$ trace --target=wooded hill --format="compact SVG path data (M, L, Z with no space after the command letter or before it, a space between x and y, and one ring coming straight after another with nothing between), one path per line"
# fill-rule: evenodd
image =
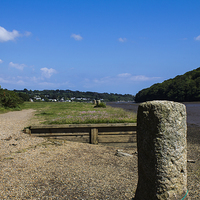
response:
M142 90L137 93L135 97L135 102L141 102L153 100L168 100L182 102L196 101L200 101L200 67L196 69L188 72L183 75L179 75L172 79L169 79L161 83L159 83L155 84L148 88Z
M43 91L37 90L29 90L26 89L22 90L13 90L18 93L20 97L24 99L24 101L29 101L30 98L35 99L33 98L37 96L40 97L46 101L47 101L50 99L57 99L59 102L61 99L66 100L76 97L75 98L74 100L77 101L77 99L86 99L91 101L95 99L97 100L101 99L106 102L113 101L132 101L134 100L134 96L129 94L123 94L125 95L114 93L107 93L89 92L85 92L66 90L58 90L60 89L54 90L41 90Z

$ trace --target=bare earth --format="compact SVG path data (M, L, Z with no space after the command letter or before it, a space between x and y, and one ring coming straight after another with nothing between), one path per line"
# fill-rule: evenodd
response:
M115 154L116 150L121 148L96 145L84 144L72 142L49 140L30 136L22 132L23 128L31 124L39 123L33 118L34 110L23 110L0 115L0 199L82 199L86 200L93 199L133 199L137 184L137 156L135 148L123 148L123 151L133 155L133 157L117 157ZM192 115L194 119L188 125L188 160L194 160L196 163L188 162L188 188L191 199L200 199L200 126L196 123L194 115L198 116L200 111L188 105L187 109L188 115L188 120ZM137 110L129 105L127 110L134 111Z
M136 149L132 148L122 149L127 153L134 155L131 157L119 157L115 155L117 147L109 147L97 145L84 144L72 142L49 140L33 137L23 133L22 129L30 124L30 120L34 112L33 110L25 110L21 111L11 112L4 114L0 114L0 199L76 199L82 199L86 200L93 199L133 199L137 184L137 156L135 153ZM36 122L34 119L31 123Z

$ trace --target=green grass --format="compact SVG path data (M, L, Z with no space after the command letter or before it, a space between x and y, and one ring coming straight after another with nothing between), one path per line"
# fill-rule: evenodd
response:
M122 109L118 108L113 108L109 106L106 106L106 108L94 108L94 104L87 103L69 102L64 103L54 102L25 102L23 105L23 109L27 109L31 108L36 110L36 114L35 114L39 120L44 121L41 123L48 124L73 124L106 123L132 123L136 122L136 114L131 112L127 112Z
M6 113L12 111L18 111L22 109L20 107L14 108L5 108L0 105L0 114Z

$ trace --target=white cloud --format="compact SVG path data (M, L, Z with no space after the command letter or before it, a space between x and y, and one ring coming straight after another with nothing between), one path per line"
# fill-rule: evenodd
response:
M123 74L119 74L116 76L120 78L120 80L123 79L127 81L146 81L159 79L161 77L149 77L142 75L140 75L134 76L129 73L121 73Z
M24 36L28 37L29 36L33 33L26 31L24 34Z
M25 67L27 66L24 64L19 64L11 62L10 61L9 66L10 66L20 70L23 70L24 66Z
M147 77L143 75L139 75L137 76L133 76L129 79L133 81L146 81L156 79L159 77Z
M41 82L43 81L40 81L36 83L38 84L38 85L43 87L52 88L50 89L55 88L59 88L61 86L70 87L74 87L74 85L69 82L69 81L61 83L49 82L45 81Z
M36 78L35 76L30 78L28 76L29 80L31 80L33 82L39 82L37 81L41 79L40 78Z
M37 85L40 85L46 87L50 86L53 87L51 86L56 86L56 84L49 82L41 82Z
M108 76L106 77L105 77L98 79L94 79L93 82L97 84L102 84L112 82L114 79L112 77Z
M42 76L46 78L49 78L54 74L58 72L56 70L52 68L48 69L49 68L43 68L39 69L42 71Z
M0 26L0 42L5 42L10 40L14 40L16 37L20 37L21 36L18 31L14 30L11 32L8 31L4 28Z
M119 38L118 41L121 42L126 42L128 40L125 38Z
M132 75L129 73L124 73L116 75L119 77L123 77L121 78L126 77L130 77Z
M160 79L160 77L148 77L144 75L140 75L134 76L129 73L121 73L123 74L119 74L116 76L120 78L121 79L119 80L124 79L124 81L146 81Z
M97 79L97 78L92 80L86 79L85 78L84 83L85 87L91 87L91 85L110 85L115 85L115 86L123 84L132 84L138 82L142 82L146 81L157 80L161 78L159 77L149 77L142 75L140 75L134 76L129 73L124 73L114 76L110 76L104 77Z
M200 41L200 35L194 38L194 39L198 41Z
M0 85L3 84L11 84L15 87L20 86L28 87L29 86L49 86L49 88L56 87L58 88L60 84L53 83L47 82L42 82L43 78L39 77L38 78L36 77L20 76L12 77L8 76L10 77L0 77Z
M0 64L3 63L3 60L0 59Z
M82 40L83 38L79 35L73 34L72 33L71 38L73 38L78 41L78 40Z
M7 83L10 82L5 79L0 77L0 83Z
M25 85L25 82L22 80L20 80L16 82L18 83L16 84L21 85Z
M19 33L17 30L13 30L12 32L7 31L6 29L0 26L0 42L6 42L11 40L15 40L15 38L25 36L27 37L31 35L31 32L26 31L24 34L24 35Z
M28 80L27 77L15 76L17 77L11 77L1 78L0 76L0 85L1 83L8 84L12 84L14 87L18 85L22 86L23 85L25 86L29 84L30 82L30 77Z

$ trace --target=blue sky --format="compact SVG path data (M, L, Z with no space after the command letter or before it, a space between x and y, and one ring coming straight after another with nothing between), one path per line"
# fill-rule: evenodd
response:
M66 89L84 91L102 92L128 94L135 94L142 89L176 76L200 67L200 0L147 0L142 0L138 1L134 0L100 0L0 0L0 84L2 88L6 88L10 90L27 88L32 90L55 89Z

